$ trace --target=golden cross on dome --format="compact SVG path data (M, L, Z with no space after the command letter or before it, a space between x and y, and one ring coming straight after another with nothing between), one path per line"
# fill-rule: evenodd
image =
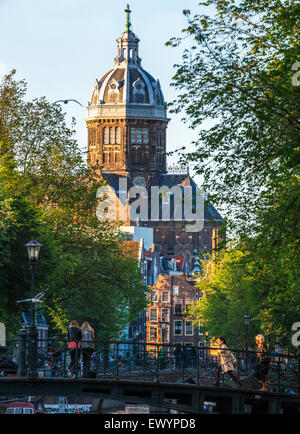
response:
M126 25L126 29L129 33L131 30L131 25L130 16L131 12L129 4L127 4L127 6L125 10L127 16Z

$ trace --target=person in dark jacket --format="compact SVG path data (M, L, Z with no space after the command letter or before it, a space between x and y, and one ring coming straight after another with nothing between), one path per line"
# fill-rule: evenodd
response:
M73 320L70 324L68 330L68 347L70 351L71 362L70 363L68 368L74 379L75 376L78 372L79 368L78 364L79 364L80 355L81 339L81 330L77 321Z
M82 350L83 368L83 375L84 377L88 377L90 373L91 356L95 350L95 345L94 341L95 335L94 329L92 328L88 322L84 322L81 327L81 340L82 338L81 346Z
M267 374L268 376L269 367L270 363L270 359L267 352L267 349L264 344L265 340L264 335L260 334L255 337L256 347L257 364L254 376L262 383L262 387L259 391L268 391Z

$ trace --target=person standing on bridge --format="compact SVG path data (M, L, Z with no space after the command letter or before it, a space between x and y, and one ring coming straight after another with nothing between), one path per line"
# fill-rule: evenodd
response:
M83 366L83 375L84 377L88 377L90 375L90 371L91 357L93 353L95 350L95 342L94 344L95 334L94 329L92 328L88 322L84 322L81 327L81 336Z
M81 330L77 321L73 320L70 324L68 330L68 348L70 352L71 361L68 368L74 379L78 372L78 363L80 358L81 338Z
M216 370L216 381L214 386L220 386L220 373L227 374L232 378L234 382L241 386L241 384L236 376L235 377L234 371L235 369L234 364L236 360L233 354L228 348L225 338L219 337L217 340L218 347L217 351L218 355L218 366Z
M256 367L254 376L262 383L262 387L259 391L266 391L268 390L267 385L267 380L266 378L268 374L270 362L270 359L268 355L267 350L264 344L265 340L264 335L260 334L255 337L256 347L257 365Z

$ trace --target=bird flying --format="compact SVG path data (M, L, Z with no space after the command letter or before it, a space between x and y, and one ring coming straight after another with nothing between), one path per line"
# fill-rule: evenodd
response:
M66 104L70 101L74 101L75 102L81 106L83 107L83 105L81 103L74 99L67 99L63 100L59 100L55 101L54 105L55 104L59 102L63 102L62 103Z
M41 300L49 289L48 287L47 289L41 292L34 297L35 298L30 299L26 299L18 301L16 302L18 303L27 302L38 303L42 303L43 301Z

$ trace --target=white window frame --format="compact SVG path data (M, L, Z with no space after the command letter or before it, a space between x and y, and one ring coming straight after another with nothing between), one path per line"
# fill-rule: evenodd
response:
M158 291L151 291L150 293L150 297L149 297L151 302L158 302Z
M149 328L149 341L152 342L158 342L158 326L156 325L150 325ZM151 338L151 328L157 329L156 330L156 340L152 339Z
M164 342L167 343L169 342L170 330L169 326L167 325L165 328L165 333ZM161 342L163 342L163 330L161 327L160 334L161 338Z
M161 308L161 320L163 320L163 311L167 311L167 319L164 320L167 322L171 321L170 320L170 308Z
M174 320L174 336L182 336L183 334L183 320ZM182 323L181 324L181 333L179 334L180 333L175 333L176 327L175 327L178 322Z
M162 292L161 290L161 302L164 303L170 303L170 291L163 290ZM163 300L163 294L164 294L166 293L168 294L168 298L167 302L166 300Z
M179 294L179 286L177 285L173 285L173 294L174 296L178 296ZM175 264L176 266L176 263Z
M192 323L192 321L186 320L185 323L184 328L185 326L185 336L194 336L194 327ZM191 325L191 329L192 333L187 333L187 323L190 323Z
M158 308L149 308L149 322L157 322L158 320ZM152 311L156 311L156 319L152 319L151 317L151 313Z

